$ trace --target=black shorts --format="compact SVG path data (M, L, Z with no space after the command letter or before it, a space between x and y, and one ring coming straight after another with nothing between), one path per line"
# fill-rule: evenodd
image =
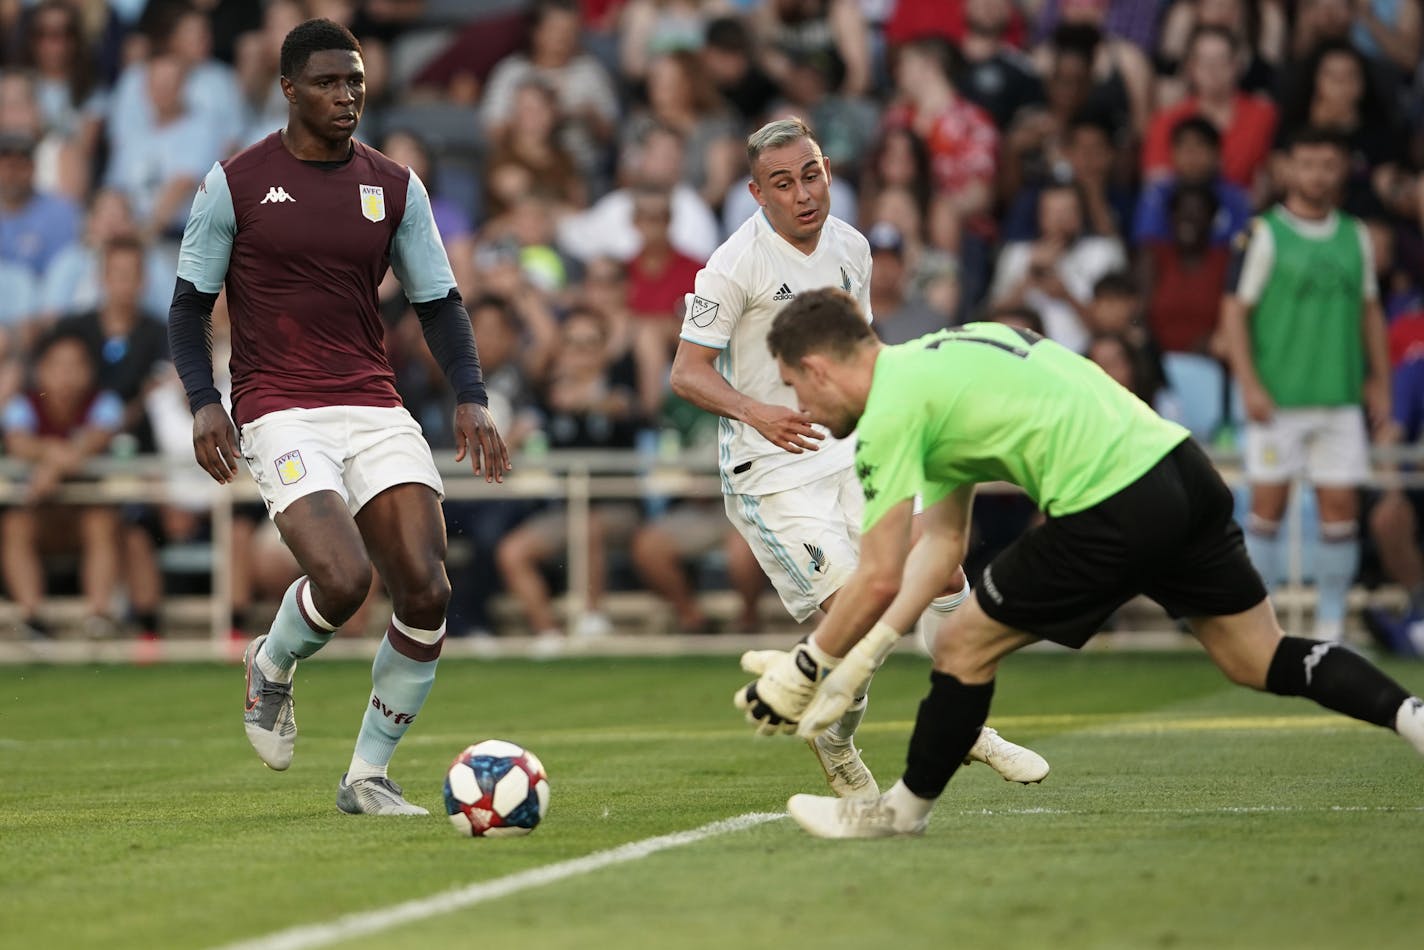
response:
M1068 516L1051 517L1016 540L986 567L976 586L977 601L991 618L1010 627L1077 649L1089 640L1115 610L1140 593L1152 598L1176 617L1222 616L1240 613L1262 602L1268 592L1247 556L1240 528L1233 518L1233 496L1199 446L1189 438L1136 481L1099 504Z

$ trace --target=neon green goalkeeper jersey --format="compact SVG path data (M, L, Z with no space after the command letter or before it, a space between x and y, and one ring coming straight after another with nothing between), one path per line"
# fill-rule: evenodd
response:
M1087 509L1131 484L1189 436L1186 429L1164 419L1088 360L1055 343L1000 323L974 323L880 350L867 403L857 429L856 468L866 499L863 527L868 531L893 505L919 494L929 507L962 485L1003 480L1019 486L1048 514L1059 517Z

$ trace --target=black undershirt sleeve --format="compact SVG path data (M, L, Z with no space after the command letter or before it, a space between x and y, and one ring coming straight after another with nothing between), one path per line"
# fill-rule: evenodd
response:
M443 370L460 404L473 403L487 407L488 401L470 319L457 289L452 288L446 298L412 304L421 322L424 336L430 351Z
M218 293L202 293L189 281L181 277L177 279L169 314L168 327L169 344L173 363L183 383L191 411L195 413L206 405L221 402L221 397L214 383L212 363L211 315Z

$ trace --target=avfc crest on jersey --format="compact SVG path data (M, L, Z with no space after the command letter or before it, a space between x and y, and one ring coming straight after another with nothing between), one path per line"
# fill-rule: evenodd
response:
M284 485L291 485L301 480L307 474L300 452L295 450L278 457L275 461L274 465L280 481Z
M372 185L361 184L359 187L362 213L365 218L373 222L379 222L385 219L386 215L383 187Z

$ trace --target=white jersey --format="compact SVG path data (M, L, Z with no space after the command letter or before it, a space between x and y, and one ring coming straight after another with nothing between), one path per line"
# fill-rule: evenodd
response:
M734 389L760 402L796 408L794 390L783 384L766 342L775 315L799 292L837 286L856 296L867 319L871 319L869 296L871 257L868 242L854 227L833 216L827 217L815 251L807 256L776 233L762 211L758 211L719 247L696 277L695 290L688 303L680 338L696 344L722 350L715 366ZM749 425L722 417L719 426L719 464L724 494L762 495L798 487L853 465L853 441L832 439L827 432L817 451L793 455L775 446Z

